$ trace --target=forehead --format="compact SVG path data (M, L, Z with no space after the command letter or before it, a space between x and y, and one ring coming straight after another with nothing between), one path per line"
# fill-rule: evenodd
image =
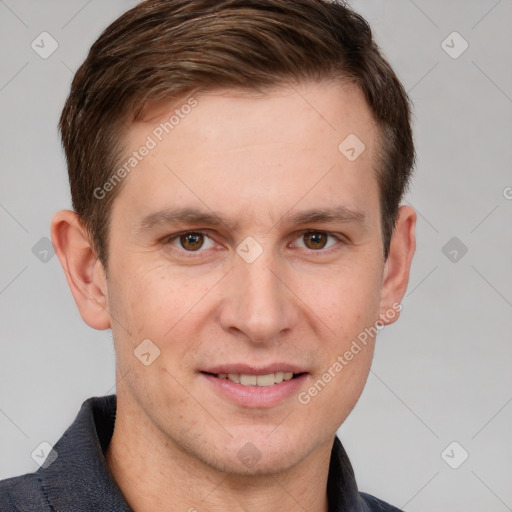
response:
M131 210L143 216L155 208L168 208L178 202L223 211L228 215L261 216L263 209L273 221L299 201L304 208L318 207L319 202L336 208L341 201L344 206L358 210L379 205L375 174L376 134L375 123L362 93L356 85L347 83L308 83L285 86L262 93L228 89L207 91L173 104L157 103L145 109L143 121L133 124L125 139L126 158L146 146L150 148L130 173L116 202L129 202Z

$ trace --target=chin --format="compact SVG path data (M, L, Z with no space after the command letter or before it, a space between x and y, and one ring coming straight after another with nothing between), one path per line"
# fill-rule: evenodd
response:
M278 433L279 427L274 430L265 429L264 433L255 433L238 436L227 448L228 458L225 463L229 468L229 472L241 475L248 475L259 476L275 474L288 470L305 458L313 447L299 439L300 435L298 431L290 432L285 428Z
M211 461L206 461L210 466L224 473L234 476L266 476L275 475L286 471L297 464L303 458L300 453L295 452L290 454L288 450L277 450L271 453L267 452L264 453L246 445L240 450L228 454L224 453L224 457L220 458L215 458Z

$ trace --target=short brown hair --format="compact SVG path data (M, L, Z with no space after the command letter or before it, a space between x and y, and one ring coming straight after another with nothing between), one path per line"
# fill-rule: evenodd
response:
M109 26L92 46L86 59L76 73L59 124L67 160L73 207L88 231L94 248L102 264L107 267L109 219L112 203L122 187L118 186L100 200L93 192L110 179L120 162L123 136L132 122L139 120L145 106L160 100L178 100L199 91L223 87L250 89L262 89L293 82L347 79L355 82L361 89L378 126L379 164L376 170L380 193L384 259L387 255L401 200L409 182L415 157L410 118L410 102L399 80L373 40L370 27L363 18L341 2L320 0L146 0L124 14Z

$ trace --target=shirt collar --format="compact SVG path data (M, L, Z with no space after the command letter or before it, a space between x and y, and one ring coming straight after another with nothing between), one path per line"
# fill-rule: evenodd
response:
M48 467L38 471L43 479L42 483L52 509L62 512L74 512L78 510L112 511L127 512L131 511L113 477L107 464L104 454L113 434L116 408L116 395L90 398L84 402L75 420L54 447L58 458Z

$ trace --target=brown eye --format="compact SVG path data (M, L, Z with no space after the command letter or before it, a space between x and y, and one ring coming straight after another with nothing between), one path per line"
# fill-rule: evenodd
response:
M328 234L320 232L308 232L303 235L304 245L309 249L323 249L327 245L328 239Z
M190 231L172 235L165 239L167 243L175 247L180 252L182 257L186 253L197 253L197 257L206 251L206 250L215 248L215 242L208 234L201 231ZM192 257L192 254L188 255Z
M179 239L181 245L185 250L190 251L196 251L202 247L204 243L204 236L202 233L198 233L190 232L192 233L187 233L180 236Z

